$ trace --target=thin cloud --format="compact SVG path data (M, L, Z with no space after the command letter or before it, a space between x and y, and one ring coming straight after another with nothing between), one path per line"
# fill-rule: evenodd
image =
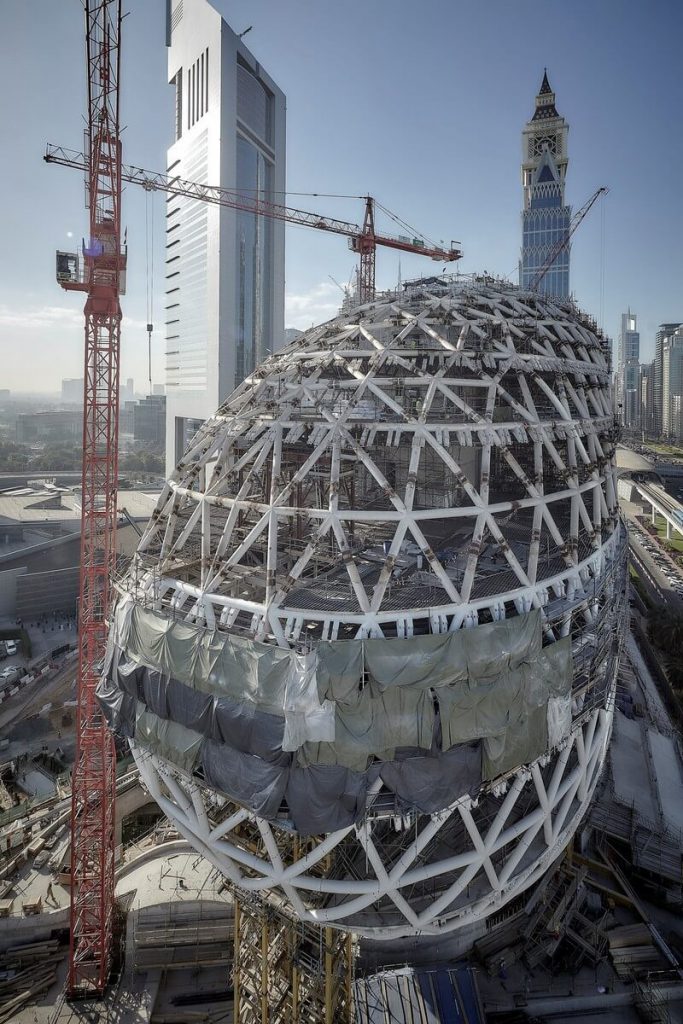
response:
M338 313L341 304L342 296L336 285L328 282L320 282L307 292L298 294L286 294L285 299L285 322L288 327L294 327L302 330L330 319Z
M44 306L31 309L24 306L14 309L4 304L0 304L0 328L7 328L29 330L41 328L67 327L81 325L83 321L83 315L82 311L56 306Z
M71 308L56 306L44 306L31 308L25 306L15 309L5 304L0 304L0 329L5 328L32 330L38 328L73 327L82 327L84 320L82 308ZM122 330L147 330L145 321L124 316L122 320Z

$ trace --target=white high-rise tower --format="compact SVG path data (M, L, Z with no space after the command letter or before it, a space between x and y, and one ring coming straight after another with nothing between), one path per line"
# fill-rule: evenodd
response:
M271 343L284 335L284 226L281 222L183 197L169 197L167 208L166 277L167 400L166 463L171 473L197 428L270 351ZM208 0L169 0L167 7L168 77L175 90L175 139L168 152L168 174L268 198L285 189L285 96Z

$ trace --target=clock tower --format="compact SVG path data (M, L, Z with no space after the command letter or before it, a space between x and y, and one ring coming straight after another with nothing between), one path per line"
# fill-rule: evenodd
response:
M523 228L522 256L520 266L520 285L527 287L551 254L554 246L568 233L571 219L571 208L564 204L564 189L568 160L567 145L569 126L556 109L555 95L550 86L546 69L536 101L534 114L523 130L522 142ZM539 284L540 293L563 297L569 296L569 247L567 246L555 259Z

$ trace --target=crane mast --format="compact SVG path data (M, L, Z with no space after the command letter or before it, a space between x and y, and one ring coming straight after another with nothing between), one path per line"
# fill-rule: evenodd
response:
M121 151L119 115L121 0L85 0L86 53L88 84L86 191L89 210L89 238L81 257L57 253L57 279L64 289L86 291L81 529L76 755L72 776L70 946L68 989L71 996L99 994L105 989L111 966L114 886L115 749L94 694L105 650L116 548L116 513L118 454L119 370L121 313L119 297L125 290L126 252L121 246Z
M375 300L375 274L376 238L374 224L374 204L371 197L367 197L362 232L351 240L352 249L359 253L359 263L360 263L358 284L359 300L361 304Z

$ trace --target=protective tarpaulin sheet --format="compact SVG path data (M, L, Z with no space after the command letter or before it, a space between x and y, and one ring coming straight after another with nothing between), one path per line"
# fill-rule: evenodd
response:
M417 636L402 640L369 639L364 642L365 666L376 689L380 692L390 687L412 686L437 687L467 679L467 666L461 634L466 631L461 630L456 633L448 634Z
M338 706L354 708L358 705L361 697L363 669L363 643L356 641L325 641L320 643L317 648L318 663L317 678L319 696L321 701L327 699L335 702Z
M97 698L106 722L110 730L117 736L127 739L133 739L135 731L135 720L137 705L137 695L131 695L125 691L108 675L103 675L98 683L97 692Z
M158 612L122 600L117 607L113 629L118 639L125 642L125 648L130 658L202 691L252 703L267 713L284 714L287 732L284 742L286 749L293 750L306 741L332 740L334 736L334 707L331 702L319 699L316 675L317 659L315 654L301 655L294 652L170 618Z
M209 738L273 761L288 764L292 756L283 754L284 718L259 711L251 702L241 702L225 697L215 697L197 690L175 679L165 679L158 671L120 658L112 662L111 678L104 676L100 680L97 695L103 707L107 705L111 710L107 713L110 726L120 733L120 728L114 726L115 718L121 717L119 697L133 702L140 701L161 718L172 720Z
M481 782L481 744L465 744L435 756L419 756L400 761L387 762L379 767L379 773L386 786L396 794L400 805L410 808L414 807L425 813L432 813L442 809L458 796L477 790Z
M167 699L168 717L206 736L212 735L214 716L214 706L220 701L208 694L195 690L175 679L171 678L167 684Z
M173 718L169 713L168 700L168 680L159 672L155 670L146 671L143 679L142 694L142 700L153 713L163 718Z
M523 680L522 699L515 702L511 707L507 726L497 735L490 735L484 739L483 778L490 779L538 758L551 746L548 727L549 719L548 702L552 699L570 700L572 676L572 663L571 640L566 636L540 651L536 659L521 669ZM562 727L566 726L566 716L562 721Z
M144 704L138 701L135 728L135 742L151 749L156 755L176 765L188 775L193 772L203 740L202 736L176 722L162 719L147 709Z
M518 718L525 701L525 665L501 676L497 680L478 683L466 681L457 685L438 688L437 694L440 710L443 749L465 742L497 735L506 729L510 723Z
M226 794L255 813L267 819L275 818L280 807L287 783L289 771L287 767L271 764L258 757L206 739L202 744L201 761L205 777L210 786Z
M548 746L552 748L560 744L570 734L572 721L571 708L571 697L568 695L564 697L551 697L548 702L547 709Z
M335 734L334 704L327 700L320 701L318 694L317 677L317 666L318 660L316 652L297 654L293 652L288 668L285 689L284 710L285 724L282 745L284 751L295 751L306 742L334 742Z
M298 832L303 835L319 835L350 826L360 818L365 810L368 780L366 774L354 772L341 766L317 765L307 768L291 768L285 797Z
M299 753L299 763L308 764L320 763L341 765L357 771L364 771L373 757L392 758L397 747L408 747L430 749L433 739L435 713L431 694L427 691L408 687L389 690L375 696L368 686L359 695L359 703L354 707L347 705L337 707L334 743L304 744Z
M252 753L270 762L281 764L291 762L291 754L283 754L283 740L285 723L282 718L258 710L254 705L247 702L241 702L225 697L215 698L214 719L214 727L210 736L217 741L231 746L246 753Z
M446 634L416 636L403 640L372 639L364 641L365 667L371 678L373 685L381 691L394 686L412 686L438 688L459 683L493 681L539 655L542 643L540 610L536 609L528 614Z
M405 639L323 642L305 655L169 618L124 599L117 610L106 668L98 693L107 721L120 735L131 736L183 770L192 771L199 755L210 785L267 818L276 815L285 789L293 795L289 812L297 828L312 835L342 827L360 816L369 778L380 775L402 804L432 813L478 784L539 756L566 736L571 724L569 701L572 675L571 645L567 638L543 649L540 611L458 632Z
M483 740L483 752L482 775L485 780L491 780L517 766L535 760L547 749L547 716L545 707L529 709L519 716L506 732Z
M248 699L262 708L281 713L284 706L286 683L292 652L216 630L209 630L181 620L170 619L167 615L135 604L131 612L125 605L121 616L127 623L127 642L123 644L129 657L199 689L217 695L221 694L243 700ZM126 628L114 625L118 636L126 636ZM117 605L116 624L119 618L119 605Z

